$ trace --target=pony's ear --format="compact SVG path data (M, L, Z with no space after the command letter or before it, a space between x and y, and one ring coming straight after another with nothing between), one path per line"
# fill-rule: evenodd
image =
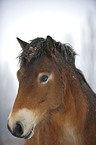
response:
M29 43L23 41L17 37L17 39L22 49L24 50Z
M47 50L50 55L53 56L55 53L56 48L55 43L55 41L49 36L47 36L46 42L47 46Z

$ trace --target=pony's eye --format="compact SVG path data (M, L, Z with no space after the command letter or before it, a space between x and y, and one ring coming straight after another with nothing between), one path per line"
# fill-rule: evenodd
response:
M48 79L48 76L46 75L41 75L39 78L40 83L46 83Z

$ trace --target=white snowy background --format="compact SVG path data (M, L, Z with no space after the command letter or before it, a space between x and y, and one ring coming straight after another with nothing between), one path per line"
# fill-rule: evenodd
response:
M16 39L16 36L25 41L29 41L37 37L42 37L46 38L47 35L50 35L54 39L63 43L70 43L78 55L76 57L76 66L81 69L86 79L91 87L96 94L96 58L95 60L96 54L96 0L0 0L0 145L19 145L24 140L13 137L8 131L6 126L7 122L7 118L12 108L13 103L18 89L18 82L16 76L16 72L19 68L18 63L18 59L16 59L21 49Z

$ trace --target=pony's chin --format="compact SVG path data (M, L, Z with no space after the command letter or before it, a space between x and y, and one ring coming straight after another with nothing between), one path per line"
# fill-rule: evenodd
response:
M34 131L35 129L33 126L32 128L24 137L24 139L29 139L34 135Z

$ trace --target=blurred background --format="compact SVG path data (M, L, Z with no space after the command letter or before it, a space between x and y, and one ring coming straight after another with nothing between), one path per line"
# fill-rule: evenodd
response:
M28 41L33 39L37 37L42 37L46 38L47 35L50 35L54 39L63 43L70 43L78 55L76 57L76 66L81 69L86 79L91 87L96 94L96 63L95 59L96 55L96 0L0 0L0 145L19 145L23 143L23 139L19 139L12 136L7 129L7 119L10 112L12 108L18 88L18 82L16 76L16 72L19 68L18 61L17 57L21 49L16 39L18 37L23 40L28 42Z

